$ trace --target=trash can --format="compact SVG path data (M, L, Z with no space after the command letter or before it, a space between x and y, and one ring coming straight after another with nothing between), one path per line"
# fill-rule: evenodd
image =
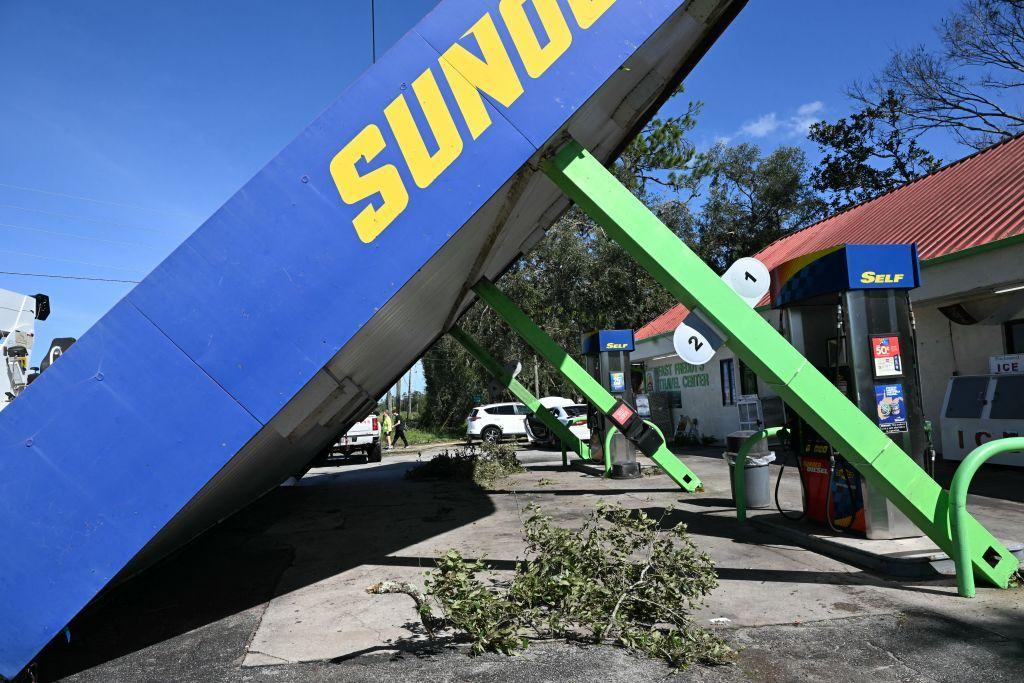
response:
M767 451L762 453L749 453L745 463L745 497L747 509L763 509L770 508L772 503L769 464L775 460L774 451ZM735 488L735 463L738 453L727 451L722 454L730 469L730 487L734 504L736 499Z

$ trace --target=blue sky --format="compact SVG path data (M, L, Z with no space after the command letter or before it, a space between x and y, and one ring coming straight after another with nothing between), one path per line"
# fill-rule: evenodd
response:
M687 91L682 99L701 100L705 105L693 138L703 148L722 138L734 144L750 141L768 150L783 144L803 147L813 161L820 157L815 146L805 139L807 126L818 119L833 120L848 114L851 106L843 91L854 80L863 79L883 67L893 49L918 44L935 45L934 26L960 3L956 0L902 0L898 2L875 0L751 0L686 81ZM940 157L949 161L971 152L946 136L928 136L927 145ZM668 112L679 111L683 101L666 105Z
M118 0L61 3L54 0L0 0L0 237L0 270L138 281L300 131L371 62L370 0L294 0L284 3L229 0L158 3ZM756 142L767 150L781 144L798 144L815 153L802 137L809 122L822 118L832 120L850 111L842 88L880 67L893 47L934 40L932 27L955 4L954 0L853 1L753 0L688 79L686 97L706 103L694 138L701 147L720 140ZM40 340L35 360L53 336L79 336L130 289L130 284L60 280L0 275L0 288L50 294L54 313L36 329ZM376 0L377 52L384 51L435 4L435 0ZM947 161L969 151L939 137L928 142ZM668 103L670 113L682 104Z

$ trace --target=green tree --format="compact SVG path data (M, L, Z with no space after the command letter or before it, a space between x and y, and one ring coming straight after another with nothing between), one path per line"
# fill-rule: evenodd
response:
M697 242L696 252L710 265L721 273L736 259L754 254L792 230L806 225L824 214L824 203L813 191L808 182L808 163L803 152L797 147L781 147L765 156L757 146L745 143L735 146L717 145L703 155L700 165L707 184L706 198L695 225Z
M827 198L830 211L836 212L873 198L938 169L942 163L919 144L917 137L906 132L906 111L902 100L891 89L879 101L833 123L819 122L811 126L808 137L818 145L824 156L809 176L813 187Z
M639 328L675 302L619 245L608 238L602 229L573 206L549 229L545 238L501 277L502 290L565 349L578 355L582 333L597 328ZM693 193L699 180L691 172L696 153L686 134L694 127L699 104L691 103L682 115L652 120L612 166L612 171L631 191L651 206L682 238L694 243L694 220L680 194ZM486 396L488 380L480 367L451 338L443 337L423 358L427 394L421 422L435 429L460 429L476 395ZM488 308L477 301L458 323L502 362L521 362L524 369L519 379L533 390L534 364L537 363L541 395L575 395L557 371L544 362L538 363L531 349Z
M425 399L419 425L442 431L459 431L473 404L473 395L485 393L487 381L482 367L451 337L444 334L430 349L422 359L425 381Z
M700 102L690 102L682 114L664 119L656 118L651 120L617 159L612 169L617 178L637 195L646 198L657 193L667 193L678 198L683 194L685 201L693 197L698 188L699 176L692 171L691 162L697 157L696 148L686 136L694 127L702 106Z
M700 106L692 103L682 115L653 120L612 165L612 172L691 248L720 271L736 258L754 254L771 241L821 215L824 206L807 184L807 160L797 148L783 147L764 157L756 146L718 147L698 155L688 137ZM549 230L545 238L501 277L500 288L562 346L577 357L582 333L599 328L639 328L676 303L673 298L615 242L579 209L572 207ZM453 340L444 337L424 357L427 395L422 422L436 429L460 429L476 394L485 395L489 379ZM532 389L536 360L531 349L489 309L477 301L458 323L502 363L520 361L524 368L519 380ZM575 395L555 369L540 361L538 368L540 395ZM690 200L703 191L707 194L699 215L692 214Z

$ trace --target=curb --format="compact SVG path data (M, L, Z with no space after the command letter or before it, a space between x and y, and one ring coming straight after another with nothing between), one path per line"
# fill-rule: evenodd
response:
M956 572L953 560L945 553L938 550L934 553L908 557L903 557L874 553L838 542L797 525L789 524L762 515L750 517L750 523L759 529L809 550L885 576L904 579L931 579L943 576L954 576ZM1024 542L1003 541L1007 548L1020 560L1024 560Z

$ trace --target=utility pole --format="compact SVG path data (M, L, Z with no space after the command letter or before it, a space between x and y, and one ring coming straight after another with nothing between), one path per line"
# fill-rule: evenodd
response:
M407 422L411 420L411 416L413 408L412 376L413 372L411 368L408 375L407 393L408 405L408 409L406 417Z
M539 359L535 355L534 374L535 385L534 388L534 395L540 397L539 380Z

